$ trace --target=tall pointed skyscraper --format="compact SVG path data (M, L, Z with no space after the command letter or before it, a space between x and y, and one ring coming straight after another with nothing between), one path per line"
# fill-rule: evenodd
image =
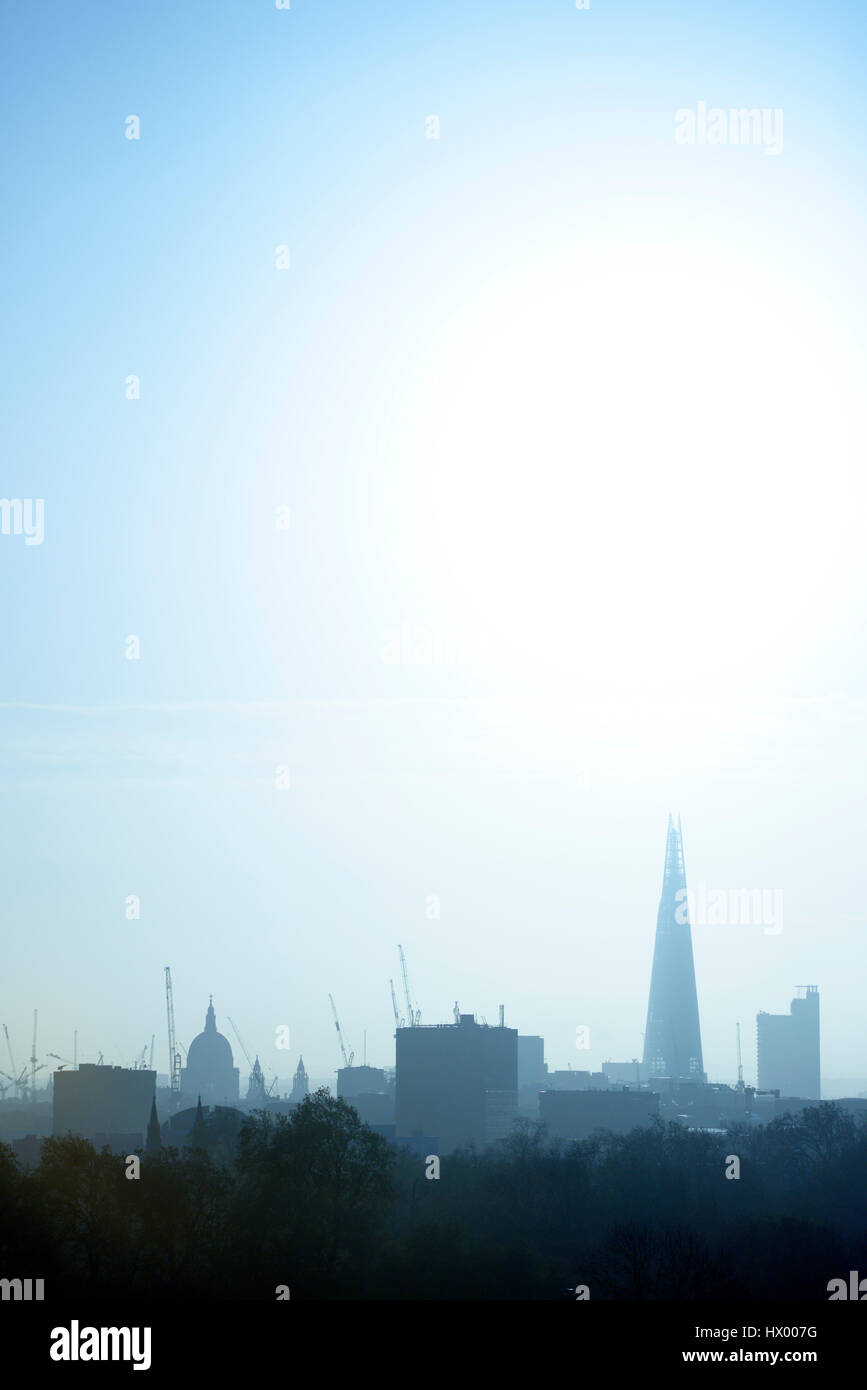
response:
M699 1017L680 819L676 829L669 815L663 885L658 914L644 1048L644 1077L664 1076L685 1080L704 1081Z

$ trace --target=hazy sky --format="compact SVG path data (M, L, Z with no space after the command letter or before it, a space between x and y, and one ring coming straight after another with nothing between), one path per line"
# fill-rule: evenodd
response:
M783 927L696 923L693 933L706 1070L714 1080L735 1077L735 1021L742 1022L746 1079L754 1079L756 1010L785 1011L798 983L820 986L824 1077L867 1083L865 1028L865 426L865 8L859 3L595 0L582 12L569 0L296 0L283 12L269 0L155 0L147 6L7 4L2 15L5 214L2 497L44 500L44 541L0 534L3 940L0 1012L23 1063L37 1006L41 1052L78 1053L127 1065L156 1032L158 1070L167 1070L163 965L172 964L180 1040L200 1031L211 991L222 1032L231 1013L251 1049L287 1084L301 1051L314 1079L339 1065L328 991L359 1060L393 1064L390 980L403 942L423 1022L449 1021L453 1006L545 1036L549 1066L589 1067L641 1054L668 811L680 812L691 888L782 891ZM676 143L676 111L701 104L782 112L781 148ZM281 1024L292 1030L289 1057L273 1044ZM590 1027L591 1050L575 1049L577 1027Z

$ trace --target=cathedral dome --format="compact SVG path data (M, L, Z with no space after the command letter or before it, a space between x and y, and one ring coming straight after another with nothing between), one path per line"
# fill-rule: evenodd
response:
M204 1031L195 1037L190 1045L187 1056L187 1070L205 1074L215 1074L233 1068L233 1056L231 1046L227 1038L217 1031L214 1008L211 1001L206 1014Z

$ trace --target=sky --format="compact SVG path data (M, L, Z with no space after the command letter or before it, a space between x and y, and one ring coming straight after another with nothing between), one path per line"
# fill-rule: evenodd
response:
M171 964L179 1039L188 1046L213 1001L246 1083L247 1068L227 1018L287 1089L300 1053L313 1080L332 1080L340 1059L327 996L332 992L356 1060L394 1064L390 977L400 991L399 942L423 1022L450 1022L454 1007L545 1037L549 1066L591 1068L641 1055L668 812L681 815L689 886L783 902L781 922L693 922L705 1066L712 1080L735 1080L735 1022L741 1022L746 1080L755 1080L755 1013L786 1011L798 984L820 987L825 1094L865 1091L865 579L863 566L865 301L865 8L859 3L594 0L582 11L569 0L318 0L62 5L2 7L4 170L3 498L43 500L43 535L0 534L3 957L0 1014L22 1059L39 1009L39 1057L55 1052L128 1065L156 1035L155 1066L167 1070L163 966ZM775 140L679 143L678 112L756 108L775 121Z

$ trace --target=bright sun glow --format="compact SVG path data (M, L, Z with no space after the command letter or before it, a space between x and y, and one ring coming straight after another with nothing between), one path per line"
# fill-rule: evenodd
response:
M728 257L646 248L596 247L570 262L528 275L474 306L439 350L404 428L405 469L412 476L409 510L416 557L443 632L459 633L468 656L522 668L534 682L548 673L586 688L737 689L775 677L796 643L807 641L823 623L858 549L851 540L861 509L853 495L852 461L861 442L843 412L857 399L845 375L846 343L839 343L820 305Z

